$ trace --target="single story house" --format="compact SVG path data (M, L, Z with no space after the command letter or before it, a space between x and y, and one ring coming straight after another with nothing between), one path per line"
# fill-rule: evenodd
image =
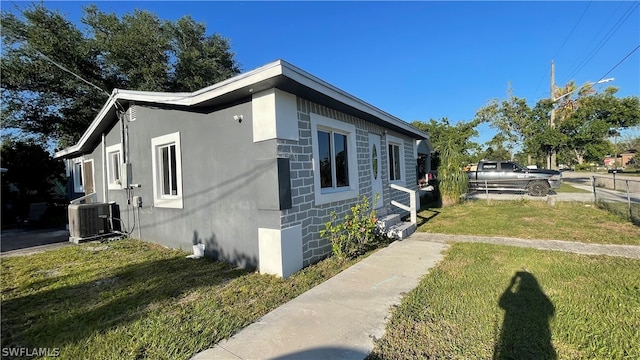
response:
M89 196L98 202L116 204L119 214L112 219L130 236L170 247L190 250L194 244L205 244L205 254L240 266L257 267L263 272L286 276L327 256L332 246L319 235L332 211L343 216L357 201L359 196L381 194L375 207L384 215L399 209L391 203L408 204L409 192L417 188L417 141L428 139L428 135L403 121L282 60L279 60L192 93L169 93L115 90L77 143L54 155L66 161L72 197Z
M633 165L638 161L634 158L636 154L638 149L632 148L614 156L606 156L604 160L605 166L610 166L615 167L620 166L623 168Z

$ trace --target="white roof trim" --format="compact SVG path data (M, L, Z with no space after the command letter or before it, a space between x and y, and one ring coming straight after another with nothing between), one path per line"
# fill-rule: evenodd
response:
M416 135L427 137L426 134L407 123L353 96L322 80L282 60L278 60L253 70L191 93L173 93L124 90L114 89L108 100L80 139L77 144L55 153L54 157L59 158L80 151L118 100L136 101L181 106L193 106L206 101L277 76L283 75L305 86L328 96L353 108L367 113Z

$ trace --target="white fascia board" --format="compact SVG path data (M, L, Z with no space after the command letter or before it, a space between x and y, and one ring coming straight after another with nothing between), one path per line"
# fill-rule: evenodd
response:
M285 76L301 84L354 108L372 115L384 121L400 128L420 138L428 138L428 135L405 122L351 95L324 81L282 60L277 60L254 70L236 76L203 89L190 93L151 92L114 89L108 100L77 144L55 153L54 157L58 158L79 151L104 119L111 107L119 100L135 101L161 104L185 106L192 106L253 84L281 75Z
M98 114L94 119L87 130L83 134L80 139L76 144L66 148L54 154L54 158L59 158L72 153L79 151L86 142L90 136L96 129L111 108L117 100L118 96L117 97L118 90L115 88L107 101Z
M370 114L386 122L399 127L419 137L428 137L427 134L396 117L393 116L353 96L303 70L283 61L283 75L297 82L335 99L347 105L359 110Z

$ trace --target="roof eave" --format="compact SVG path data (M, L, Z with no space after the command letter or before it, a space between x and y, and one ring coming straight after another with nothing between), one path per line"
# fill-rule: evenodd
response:
M74 145L55 153L54 158L66 158L77 157L87 151L87 143L97 129L103 126L103 122L112 119L110 115L115 115L115 106L118 101L129 101L191 107L244 88L249 88L249 92L253 91L251 87L270 80L282 75L303 86L329 97L350 107L379 119L397 129L418 139L427 139L428 135L404 121L385 112L346 92L283 60L277 60L253 70L191 93L171 93L138 91L114 89L108 100L78 142Z

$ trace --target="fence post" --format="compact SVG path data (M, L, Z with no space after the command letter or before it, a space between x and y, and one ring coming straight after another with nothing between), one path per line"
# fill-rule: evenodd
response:
M592 186L594 197L594 203L597 203L596 186L596 177L594 176L592 176Z
M613 176L613 190L616 190L616 172L614 169Z
M630 191L629 184L629 180L625 180L626 188L627 199L628 205L629 214L629 218L632 219L632 215L633 215L631 206Z
M487 179L484 180L485 184L485 191L487 199L487 203L489 203L490 199L489 198L488 186L488 182Z

